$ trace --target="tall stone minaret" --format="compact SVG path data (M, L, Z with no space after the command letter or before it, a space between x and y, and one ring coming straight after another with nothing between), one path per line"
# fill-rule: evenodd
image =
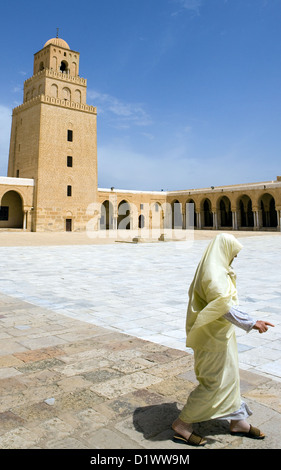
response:
M13 110L8 172L9 177L34 178L35 184L33 219L33 231L46 231L85 230L89 216L86 215L88 205L96 201L97 195L97 149L96 126L96 108L86 104L87 81L79 76L79 53L71 49L63 39L57 37L47 41L42 49L34 55L33 76L24 82L23 104Z

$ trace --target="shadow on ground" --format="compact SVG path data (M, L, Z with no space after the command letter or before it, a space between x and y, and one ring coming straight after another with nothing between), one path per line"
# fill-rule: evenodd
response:
M162 441L167 440L167 437L173 439L174 432L171 427L172 423L178 416L180 411L176 402L172 403L165 403L157 405L136 408L133 415L133 423L136 431L141 433L146 440L155 441ZM201 423L196 423L194 426L194 431L204 436L210 436L212 441L212 436L223 435L229 434L229 424L227 420L212 420Z

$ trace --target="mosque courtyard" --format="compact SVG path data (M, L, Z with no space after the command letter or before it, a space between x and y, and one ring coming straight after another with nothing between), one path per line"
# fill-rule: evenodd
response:
M149 243L91 243L90 239L81 243L74 238L62 239L50 234L30 234L9 234L2 232L0 236L0 293L52 311L58 314L121 333L179 350L188 351L185 345L185 318L188 299L188 288L199 260L213 233L189 241ZM243 245L243 249L235 260L233 266L236 272L240 307L255 318L271 321L276 326L263 335L253 330L249 334L237 328L240 368L267 376L277 381L281 381L281 272L280 268L281 254L281 235L277 233L236 233ZM20 328L28 327L23 324Z

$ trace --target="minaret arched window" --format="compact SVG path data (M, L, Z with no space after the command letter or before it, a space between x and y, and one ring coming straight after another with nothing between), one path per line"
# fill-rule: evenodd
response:
M55 98L59 97L58 96L58 86L56 84L52 84L51 87L51 96Z
M68 71L68 65L67 61L63 60L61 63L60 67L60 71L63 72L68 73L69 69Z
M70 101L71 99L71 92L69 88L65 87L64 87L62 91L63 91L63 99L68 100Z

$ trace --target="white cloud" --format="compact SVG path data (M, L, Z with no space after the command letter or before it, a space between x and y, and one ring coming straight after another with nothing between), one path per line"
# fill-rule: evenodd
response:
M98 109L98 114L103 116L110 122L113 127L122 128L128 128L133 125L138 126L147 126L151 124L151 119L141 103L128 103L108 94L98 92L94 90L88 90L88 97Z
M22 92L22 86L20 85L15 85L12 90L14 94L15 93L19 93Z
M145 132L143 132L140 134L150 141L152 141L156 138L155 137L152 133Z
M201 14L200 13L200 9L202 5L202 0L174 0L180 5L180 9L174 12L173 15L174 16L178 15L180 13L185 10L189 11L197 15Z
M8 159L9 147L10 140L11 122L11 109L5 106L0 105L0 176L6 176Z

